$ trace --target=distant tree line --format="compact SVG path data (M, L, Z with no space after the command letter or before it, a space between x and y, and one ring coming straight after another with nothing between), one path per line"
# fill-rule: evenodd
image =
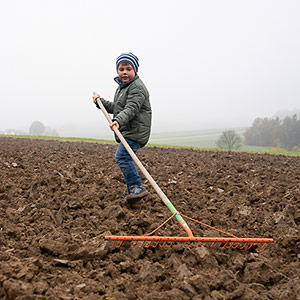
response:
M244 144L248 145L259 146L265 146L278 147L283 148L287 150L291 150L300 151L300 120L297 120L297 116L295 113L292 117L288 116L281 120L278 117L274 119L272 118L256 118L253 123L251 127L247 129L243 134L245 138Z

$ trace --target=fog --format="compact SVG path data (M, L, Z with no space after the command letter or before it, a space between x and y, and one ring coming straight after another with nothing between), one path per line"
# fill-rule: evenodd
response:
M92 103L92 94L94 90L108 100L112 100L117 86L113 79L116 75L115 60L120 53L130 51L137 55L140 61L139 75L148 88L153 111L153 132L157 132L228 127L247 127L258 117L271 117L281 109L291 110L300 108L300 2L296 0L206 1L197 0L177 1L172 0L157 1L51 0L3 1L1 3L0 18L1 48L0 131L11 128L28 131L33 121L40 121L45 125L57 130L61 136L103 137L111 134L104 116Z

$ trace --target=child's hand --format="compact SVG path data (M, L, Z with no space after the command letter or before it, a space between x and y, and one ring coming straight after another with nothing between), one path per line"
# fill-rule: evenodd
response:
M98 94L94 92L93 95L93 102L96 104L97 99L102 97Z
M113 130L113 128L115 125L118 130L120 127L119 123L116 121L114 121L109 125L111 130Z

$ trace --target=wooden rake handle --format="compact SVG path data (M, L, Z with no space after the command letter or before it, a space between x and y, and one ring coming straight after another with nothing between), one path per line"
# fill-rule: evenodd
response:
M154 180L150 174L143 165L131 148L119 130L116 126L113 126L112 128L126 149L136 165L137 165L151 185L157 193L161 199L171 212L173 214L175 214L175 217L181 226L187 233L189 237L193 237L193 235L190 229L185 221L179 213L175 208L167 197L158 185ZM113 122L110 116L99 98L96 99L96 100L105 117L109 123L110 125ZM96 94L94 91L94 95Z

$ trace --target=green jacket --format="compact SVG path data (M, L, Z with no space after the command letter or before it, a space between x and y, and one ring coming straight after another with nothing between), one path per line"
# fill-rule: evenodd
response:
M125 138L139 143L142 147L146 145L149 139L151 130L151 123L152 113L149 98L149 93L146 87L137 74L129 83L118 87L115 94L113 103L102 98L99 100L101 100L108 113L113 113L113 121L117 121L120 126L119 130ZM116 135L115 135L116 142L121 142Z

